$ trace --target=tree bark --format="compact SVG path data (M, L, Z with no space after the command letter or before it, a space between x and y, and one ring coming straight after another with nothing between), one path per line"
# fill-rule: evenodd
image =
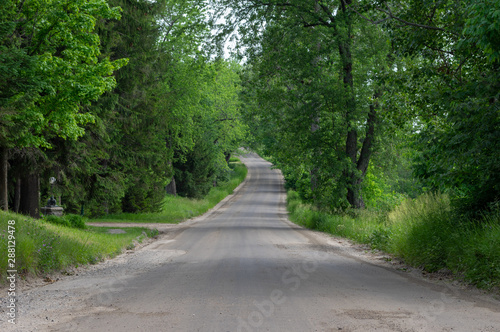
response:
M19 213L20 204L21 192L21 178L18 176L16 180L14 194L14 206L13 204L14 211L15 213Z
M361 184L362 180L360 179L355 179L351 185L352 186L348 188L347 198L352 207L356 208L357 209L363 209L365 208L365 204L361 194Z
M8 149L5 147L1 147L0 150L0 208L4 210L4 211L8 211Z
M368 114L365 139L364 139L359 158L356 167L358 174L351 173L351 184L348 189L348 202L355 208L364 208L365 204L361 194L361 186L367 171L372 153L372 149L374 141L375 126L377 121L377 105L376 101L370 105L370 110ZM381 92L376 92L374 96L375 100L381 96Z
M368 116L366 127L366 135L362 147L361 151L360 156L357 163L357 169L361 172L363 179L366 173L372 153L373 142L374 142L375 125L377 121L377 113L376 109L378 105L377 106L376 102L370 105L370 110ZM374 96L375 101L381 94L377 92Z
M357 166L358 142L358 133L356 127L352 125L355 120L356 102L354 92L352 54L351 50L352 42L351 36L352 32L352 22L348 12L347 6L351 4L351 0L341 1L341 8L347 27L347 36L337 33L339 40L338 48L343 68L343 78L344 90L347 95L345 106L347 131L346 142L346 155L350 161L350 164L346 170L345 175L348 179L348 188L347 199L351 206L355 208L364 208L364 203L361 197L360 186L362 179L356 171Z
M313 198L313 200L316 200L316 192L318 185L318 174L319 168L314 166L310 172L311 182L311 190ZM311 133L313 134L318 130L320 129L320 119L317 115L312 117L311 128ZM318 154L321 154L321 151L319 151Z
M21 193L20 206L19 211L21 213L29 215L34 218L40 218L39 189L39 175L35 173L22 177L21 182Z
M173 175L171 181L166 187L166 191L168 195L169 194L176 196L177 194L176 189L176 185L175 178Z

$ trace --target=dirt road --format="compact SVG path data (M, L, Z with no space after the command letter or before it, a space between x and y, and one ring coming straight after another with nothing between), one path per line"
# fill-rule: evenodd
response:
M166 227L160 239L136 251L87 269L54 283L23 292L18 299L19 314L18 323L13 330L28 331L290 331L500 331L500 303L492 297L441 281L428 281L418 275L398 270L343 240L299 228L287 221L281 174L255 154L242 158L249 168L249 177L240 190L217 210L209 215L180 225ZM2 316L2 332L6 323Z

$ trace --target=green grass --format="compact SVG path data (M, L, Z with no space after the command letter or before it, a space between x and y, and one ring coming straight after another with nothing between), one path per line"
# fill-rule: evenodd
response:
M229 180L211 189L209 193L202 199L194 199L169 195L163 200L161 212L155 213L123 213L104 216L90 220L94 222L123 223L123 222L144 223L178 223L190 218L201 215L209 210L226 197L233 193L234 189L244 180L247 174L247 169L237 158L231 158L230 163L231 171Z
M55 271L61 271L73 266L89 264L94 264L107 258L113 257L122 252L123 248L133 246L134 241L141 242L144 238L154 236L159 232L141 228L124 228L125 234L112 234L106 233L109 228L100 228L87 226L85 229L68 227L64 225L57 225L44 220L36 220L22 215L0 211L0 252L8 253L8 236L12 234L15 239L15 268L8 266L7 254L3 255L0 264L0 272L2 283L5 279L6 271L10 269L16 270L21 277L32 276L38 276ZM15 231L9 234L9 220L15 220L14 227Z
M369 244L372 248L382 250L401 258L408 264L418 267L430 272L434 272L444 269L451 271L458 277L481 288L500 287L500 215L498 211L485 216L479 221L473 221L457 216L451 207L449 198L442 194L425 194L416 199L408 199L388 213L377 211L362 211L343 214L330 214L316 210L310 205L302 203L297 193L290 191L287 198L290 220L307 228L314 229L354 240L359 243Z

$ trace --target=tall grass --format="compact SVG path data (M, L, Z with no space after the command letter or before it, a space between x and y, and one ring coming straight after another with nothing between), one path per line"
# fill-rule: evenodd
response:
M229 195L233 193L234 189L245 179L248 170L238 159L232 158L230 164L231 170L229 180L218 184L218 187L213 187L205 197L201 199L193 199L184 197L168 195L164 199L161 212L155 213L123 213L104 216L91 220L94 222L105 222L114 223L125 222L148 223L178 223L190 218L203 214L212 208Z
M65 269L72 266L96 263L106 258L115 256L120 253L122 249L132 244L134 240L140 241L148 236L154 236L158 232L142 228L126 228L124 234L106 234L107 229L88 227L86 229L72 228L62 225L53 224L43 220L35 220L22 215L0 211L0 251L2 255L0 262L0 277L4 282L7 270L15 269L20 276L37 276L42 274ZM13 234L15 238L15 268L8 268L7 252L8 242L8 220L15 220L15 230Z
M447 269L471 283L483 288L500 287L500 212L485 215L480 221L471 221L459 216L452 210L448 196L443 194L426 194L414 199L408 199L388 213L373 211L364 211L346 214L330 214L316 210L311 205L303 204L297 193L290 191L287 198L290 217L292 221L305 227L352 239L360 243L370 244L372 248L383 250L403 259L408 264L419 267L431 272Z

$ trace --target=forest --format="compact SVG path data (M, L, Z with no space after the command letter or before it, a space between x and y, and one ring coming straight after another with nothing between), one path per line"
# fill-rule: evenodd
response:
M243 90L241 95L244 115L253 135L253 146L272 158L285 175L288 187L298 192L302 199L313 202L315 206L332 211L369 208L390 209L408 197L414 198L426 192L437 192L449 194L456 209L474 218L485 211L497 210L500 191L500 115L499 110L500 76L500 2L487 0L453 1L442 0L422 1L355 1L349 0L327 1L238 1L224 0L220 2L220 12L232 26L232 30L245 46L239 56L246 61L242 73Z
M206 3L192 0L185 1L167 0L157 1L135 0L6 0L0 4L0 146L1 166L0 200L3 209L39 217L41 207L52 194L66 212L97 216L111 213L157 211L167 193L193 197L203 196L218 180L227 177L229 155L238 147L246 131L240 115L240 82L236 64L210 55L215 48L210 46L211 30ZM54 185L48 184L51 177L57 179Z
M287 188L318 210L341 214L364 210L390 211L406 200L432 193L448 197L454 213L473 222L499 211L500 183L500 0L307 0L219 0L205 1L183 0L24 0L2 1L0 32L0 200L2 208L38 217L40 206L53 194L68 212L97 216L110 213L156 211L167 193L199 198L227 174L229 156L240 146L248 146L273 162L284 173ZM231 57L224 56L224 45L232 45ZM48 180L51 176L57 180L52 187Z

